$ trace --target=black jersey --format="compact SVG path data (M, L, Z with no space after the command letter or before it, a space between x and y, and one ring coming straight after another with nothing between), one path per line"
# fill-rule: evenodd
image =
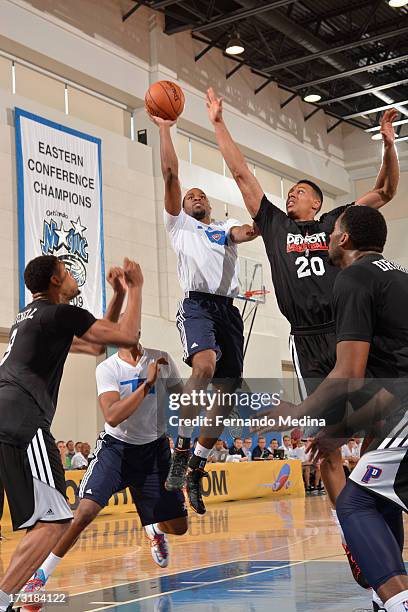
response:
M408 379L408 270L398 264L388 261L380 254L367 254L339 273L334 286L333 297L337 342L351 340L370 342L367 370L372 377L383 379Z
M296 221L291 219L282 211L268 200L264 194L260 208L254 220L257 224L263 238L268 258L271 266L272 278L278 305L282 313L288 320L292 327L300 327L323 326L333 321L332 302L332 292L338 269L329 263L328 250L330 237L337 219L349 205L339 207L323 215L320 220L304 221Z
M59 388L64 366L74 335L80 337L88 330L95 321L94 316L86 310L66 304L56 305L44 300L35 300L19 312L11 329L9 344L0 364L0 441L21 446L28 445L38 428L49 429L55 413Z

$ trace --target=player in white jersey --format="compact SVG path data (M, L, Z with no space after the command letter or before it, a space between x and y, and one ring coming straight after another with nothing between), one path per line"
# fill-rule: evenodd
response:
M214 389L232 392L242 376L243 364L243 322L239 311L232 303L239 292L237 244L252 240L259 234L253 225L243 225L234 219L214 223L211 217L211 205L205 193L199 187L188 190L183 199L178 174L178 161L172 141L170 129L175 122L166 121L156 117L150 118L159 127L162 171L165 184L165 199L164 222L173 248L177 256L177 271L184 298L180 303L177 315L177 323L184 349L184 361L192 367L192 374L184 389L185 393L206 389L212 379ZM222 430L215 428L201 432L192 457L190 459L190 443L193 427L181 425L166 486L170 490L179 490L185 485L187 471L187 490L190 504L197 513L204 514L205 508L201 495L201 480L208 455ZM194 416L202 408L191 404L180 413L181 419ZM232 406L224 406L222 410L224 414L230 413ZM221 407L217 406L213 414L220 413Z
M112 495L129 487L142 524L150 541L152 557L160 567L167 567L169 560L169 552L166 534L183 535L187 530L187 514L184 497L181 491L167 491L164 485L170 466L171 456L169 443L166 435L165 406L168 393L181 391L182 385L177 367L169 354L163 351L145 348L140 343L131 349L120 350L97 366L96 375L99 403L105 418L105 426L98 438L94 455L81 483L79 495L80 502L71 524L49 556L23 589L31 592L43 589L48 579L84 530L107 504Z

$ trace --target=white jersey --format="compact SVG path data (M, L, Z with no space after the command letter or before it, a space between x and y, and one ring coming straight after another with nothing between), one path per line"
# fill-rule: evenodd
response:
M243 225L233 218L207 225L186 214L183 209L178 216L171 215L164 210L164 222L170 238L172 246L177 256L177 271L180 284L184 292L194 291L232 297L236 297L239 292L239 274L237 246L230 238L231 227Z
M146 396L137 410L130 416L116 427L111 426L105 422L105 431L110 435L124 442L140 445L152 442L165 433L166 429L165 409L166 405L166 392L172 387L181 382L180 375L174 361L168 353L153 349L144 348L142 356L136 366L131 365L120 358L117 352L97 366L96 373L98 396L108 391L118 391L121 400L127 397L147 378L148 365L160 357L164 357L169 365L161 365L158 380Z

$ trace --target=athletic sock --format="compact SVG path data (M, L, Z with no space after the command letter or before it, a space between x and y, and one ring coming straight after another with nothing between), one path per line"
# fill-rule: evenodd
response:
M155 524L151 524L150 526L155 534L158 535L163 535L166 533L158 527L158 523L153 523Z
M190 448L191 435L192 431L189 436L185 436L183 435L179 432L176 442L175 447L176 450L181 451L189 450ZM188 428L183 428L186 429L190 429Z
M406 612L408 609L408 590L404 590L396 595L385 602L384 606L387 612Z
M0 590L0 611L2 612L6 611L8 607L10 604L10 596L6 593L5 592Z
M52 553L50 553L46 560L43 563L40 569L42 569L44 573L46 581L47 580L55 570L59 564L62 560L62 558L57 556Z
M340 523L338 518L336 510L332 508L331 511L333 518L340 532L342 544L346 546L346 542L344 534Z

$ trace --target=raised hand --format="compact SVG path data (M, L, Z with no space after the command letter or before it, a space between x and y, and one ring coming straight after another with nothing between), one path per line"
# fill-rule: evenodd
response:
M143 276L141 268L139 264L126 258L125 257L123 266L124 278L128 287L142 288L143 283Z
M150 386L154 385L157 379L158 375L160 371L160 365L168 365L168 363L165 358L162 357L149 364L147 373L147 377L146 381Z
M176 124L177 120L167 120L157 116L151 115L145 106L146 112L151 122L155 124L158 127L166 127L170 128Z
M126 292L127 288L124 278L124 274L123 269L117 266L118 267L113 267L109 269L106 279L111 286L115 293Z
M382 136L384 145L385 147L389 147L393 145L395 140L395 132L394 128L392 124L396 119L398 115L398 110L394 108L386 110L382 117L380 125L382 126L380 132Z
M217 98L214 91L211 86L207 91L207 99L206 104L210 121L213 124L219 123L223 121L222 113L223 109L223 97Z

